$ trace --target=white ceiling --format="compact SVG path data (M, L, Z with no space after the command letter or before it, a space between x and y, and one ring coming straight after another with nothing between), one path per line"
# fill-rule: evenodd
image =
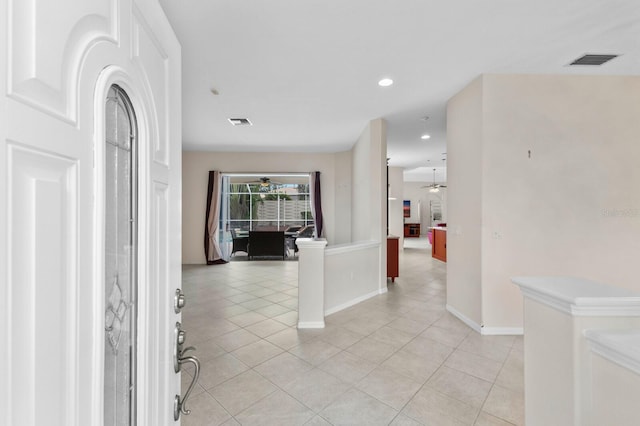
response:
M312 0L239 1L227 0L160 0L183 47L183 144L184 150L308 152L331 152L349 150L369 120L382 117L388 121L388 164L405 168L405 180L431 182L436 167L438 182L445 180L443 155L446 151L446 101L482 73L526 73L640 75L640 0L347 0L332 2ZM570 67L566 64L587 53L622 55L601 67ZM254 126L233 127L227 118L248 118ZM382 77L391 77L396 84L385 88L376 85ZM426 130L432 136L427 142L419 138Z

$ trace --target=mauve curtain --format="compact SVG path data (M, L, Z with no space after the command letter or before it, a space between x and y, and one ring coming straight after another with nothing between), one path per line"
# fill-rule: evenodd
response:
M221 175L219 171L209 171L208 183L205 227L204 244L206 260L209 265L213 264L226 263L222 256L222 252L219 243L219 234L221 187Z
M321 202L321 196L320 173L321 172L318 171L310 173L311 181L311 186L310 190L312 214L314 219L315 225L315 236L318 238L322 238L323 234L323 220Z

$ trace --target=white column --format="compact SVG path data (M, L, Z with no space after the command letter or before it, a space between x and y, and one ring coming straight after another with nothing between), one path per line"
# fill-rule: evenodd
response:
M527 426L569 425L582 426L591 424L591 375L589 346L583 332L588 329L627 329L640 327L640 295L624 289L572 277L519 277L512 280L520 287L524 297L524 328L525 422Z
M298 272L298 328L324 328L324 269L325 247L328 242L324 239L317 239L297 238L296 243L299 249Z

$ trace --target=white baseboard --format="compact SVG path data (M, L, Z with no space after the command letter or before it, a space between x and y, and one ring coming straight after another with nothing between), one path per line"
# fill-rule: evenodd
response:
M481 333L483 335L524 335L524 331L523 328L513 327L483 327Z
M376 296L383 293L382 289L375 291L353 299L349 301L329 309L325 310L325 316L330 315L345 309L362 302L368 299Z
M447 304L446 307L447 311L448 311L459 319L474 330L482 335L523 335L524 333L523 328L513 327L487 327L478 324L474 321L469 318L453 307Z
M459 319L474 330L475 331L482 334L482 328L480 325L463 314L455 308L448 304L446 306L447 311L448 311Z
M297 328L300 329L318 329L325 328L325 324L324 321L319 321L315 322L298 322Z

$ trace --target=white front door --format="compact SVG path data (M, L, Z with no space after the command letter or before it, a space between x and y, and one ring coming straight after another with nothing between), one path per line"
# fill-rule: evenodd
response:
M180 285L181 114L180 85L180 47L156 0L0 0L0 95L0 297L0 425L107 425L128 423L142 425L174 425L174 399L180 392L179 374L174 373L174 328L181 315L173 309L175 291ZM109 149L107 98L114 86L125 94L135 115L135 152L118 176L112 176L114 150ZM131 226L113 226L114 191L128 200ZM130 234L118 233L126 228Z

